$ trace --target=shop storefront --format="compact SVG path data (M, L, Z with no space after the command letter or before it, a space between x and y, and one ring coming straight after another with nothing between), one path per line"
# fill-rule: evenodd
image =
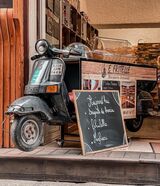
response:
M24 85L32 74L31 82L38 77L37 72L32 71L33 63L29 58L35 54L35 44L38 39L42 38L48 40L53 45L58 48L64 48L73 43L82 43L82 46L74 44L76 48L81 47L82 52L87 52L84 54L85 60L81 59L76 60L72 59L65 59L67 70L66 68L65 82L70 93L74 89L81 89L87 91L118 91L121 99L120 111L121 109L128 131L137 132L142 125L144 119L149 115L153 117L158 116L159 103L157 78L159 78L157 61L159 53L159 43L138 43L138 45L133 47L130 42L124 39L113 39L101 37L97 37L100 31L90 23L87 16L80 8L80 1L68 1L50 0L42 1L31 0L27 2L16 0L12 3L4 5L9 7L0 9L1 29L0 35L1 43L1 78L3 80L1 84L1 109L0 122L2 123L5 118L4 113L11 102L24 94ZM44 144L50 143L60 136L61 126L45 126L44 135ZM12 147L9 131L10 129L8 117L0 131L0 141L1 147ZM53 76L61 72L56 70L59 66L51 70ZM74 77L73 85L69 82L73 75ZM100 124L105 125L100 119ZM54 111L57 109L48 107ZM69 130L66 125L66 132ZM102 125L96 128L103 128ZM87 46L83 50L82 47Z
M139 43L140 37L136 46L132 46L132 44L125 39L105 39L103 29L98 29L91 24L87 15L83 10L90 12L93 5L87 9L87 6L92 5L88 2L76 1L57 1L48 0L44 1L35 1L29 2L29 54L30 58L35 52L34 45L37 39L41 38L45 38L58 48L64 48L71 43L80 42L89 47L93 51L92 56L88 56L99 63L95 63L95 69L100 71L99 74L92 69L89 74L79 74L80 79L78 88L81 89L93 90L98 81L98 86L97 90L115 89L119 91L121 98L123 115L126 120L126 125L130 131L138 131L140 127L136 130L132 125L136 127L141 126L143 119L146 118L139 117L139 113L137 113L137 107L146 107L146 111L150 109L153 106L157 113L158 110L158 88L156 83L155 83L158 77L157 72L157 59L159 55L159 42L151 43L147 42ZM46 142L52 141L54 139L59 135L59 126L56 129L46 130ZM92 39L99 35L103 35L98 43ZM95 19L90 21L95 24L96 16L91 14L91 17ZM98 21L99 25L96 27L104 27L101 24L102 19ZM146 91L146 95L139 94L141 90ZM103 61L109 61L111 63L104 65ZM32 62L30 62L30 73L31 75ZM139 100L139 97L143 97L146 101ZM109 30L105 36L111 36ZM66 78L70 77L71 72L69 71ZM120 21L117 17L117 22L119 26ZM114 62L117 64L112 66L112 62ZM89 62L88 68L92 67ZM34 19L34 24L30 21ZM110 29L113 25L108 25ZM115 23L115 17L112 22ZM129 27L134 26L136 27L136 25L127 26ZM135 18L139 21L135 14ZM125 20L129 22L129 18ZM145 24L141 25L145 28ZM129 67L125 64L129 63ZM106 75L107 71L110 75ZM147 16L143 18L146 20ZM103 17L107 20L106 16ZM68 66L72 69L71 65ZM154 112L150 113L151 114L155 114ZM101 64L99 60L102 60ZM78 70L74 72L79 72ZM117 29L116 24L115 27Z
M147 35L149 26L155 29L153 33L158 33L157 12L153 18L149 19L150 14L141 16L142 12L132 17L132 5L138 12L142 11L142 1L136 1L123 0L127 3L121 9L122 16L117 16L122 1L116 0L116 6L111 6L114 1L63 0L1 0L0 5L0 125L0 171L0 178L10 178L57 181L117 183L126 184L142 184L158 185L160 181L160 135L160 110L160 41L158 37L150 38L151 32ZM6 110L11 117L5 115ZM56 57L63 54L63 58ZM98 13L105 14L99 17ZM29 85L25 86L29 79ZM150 5L148 0L146 6Z

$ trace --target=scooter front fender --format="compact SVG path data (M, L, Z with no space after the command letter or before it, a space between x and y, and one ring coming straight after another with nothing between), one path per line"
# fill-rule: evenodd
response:
M48 120L51 120L52 118L52 113L49 107L43 100L38 97L34 96L24 96L14 101L9 107L6 113L6 114L10 115L11 114L19 115L20 116L30 114L39 113L45 115Z

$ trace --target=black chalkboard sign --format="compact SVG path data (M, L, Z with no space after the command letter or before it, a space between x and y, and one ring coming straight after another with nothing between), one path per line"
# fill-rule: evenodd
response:
M0 8L13 8L13 0L0 0Z
M97 91L79 90L75 90L74 93L74 100L76 109L76 113L80 135L81 143L82 147L83 155L104 150L118 147L127 146L128 144L122 114L119 97L119 91Z

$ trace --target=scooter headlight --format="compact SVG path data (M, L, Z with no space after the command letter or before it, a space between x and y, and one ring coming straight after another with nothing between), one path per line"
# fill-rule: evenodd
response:
M49 45L47 41L42 39L43 40L38 40L35 46L35 48L38 54L42 55L42 54L46 53L49 47Z

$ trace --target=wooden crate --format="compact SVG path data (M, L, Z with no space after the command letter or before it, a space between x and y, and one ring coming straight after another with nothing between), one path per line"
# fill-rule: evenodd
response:
M160 43L139 43L138 46L136 53L137 57L137 63L145 64L156 65L157 65L157 59L160 53Z

